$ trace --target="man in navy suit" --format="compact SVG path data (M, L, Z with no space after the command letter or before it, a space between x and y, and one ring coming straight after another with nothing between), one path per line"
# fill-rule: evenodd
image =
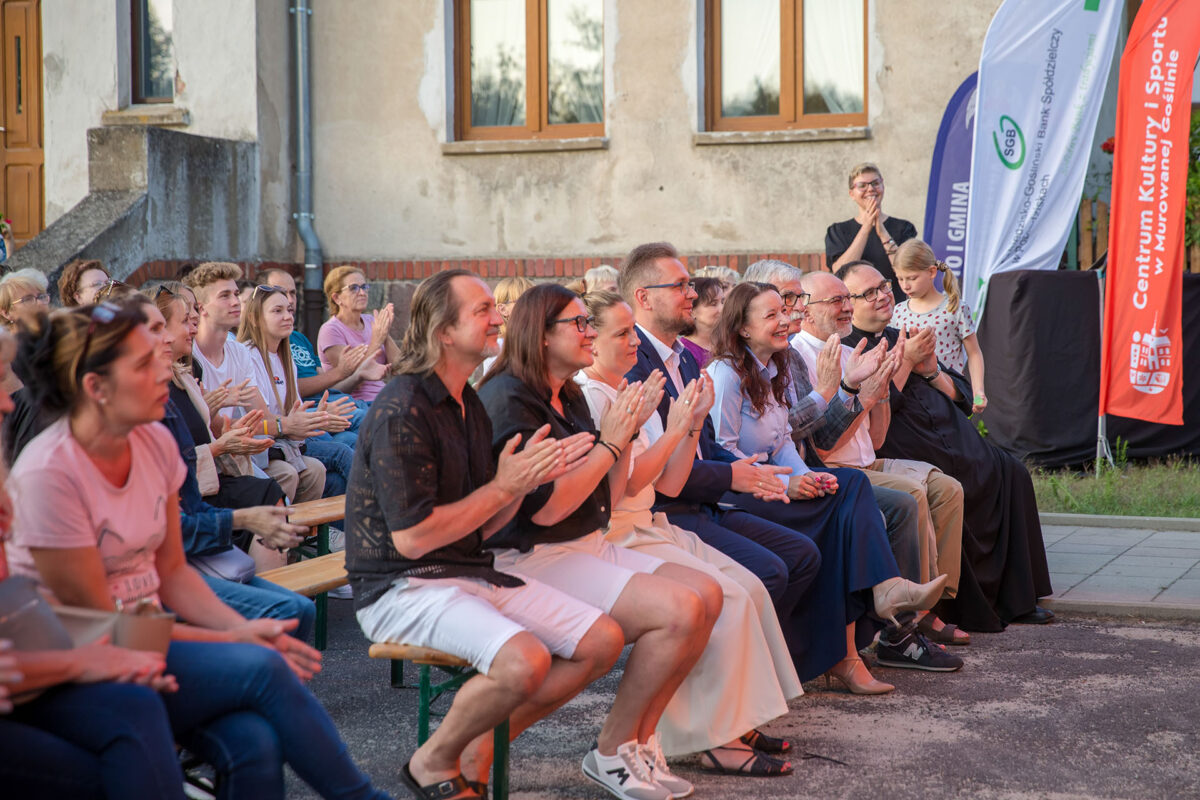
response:
M787 468L753 463L751 458L740 459L717 444L711 420L706 418L701 434L698 455L686 485L676 497L657 496L655 510L665 512L671 523L697 534L703 541L738 561L762 580L782 621L789 618L817 575L821 555L812 540L796 531L718 501L728 492L741 492L765 500L785 500ZM667 375L666 392L658 410L665 421L671 398L677 398L681 389L701 375L698 363L677 339L684 326L691 322L691 308L696 296L689 275L671 244L655 243L636 247L624 261L618 289L633 308L639 331L638 363L626 376L630 381L646 379L655 369Z

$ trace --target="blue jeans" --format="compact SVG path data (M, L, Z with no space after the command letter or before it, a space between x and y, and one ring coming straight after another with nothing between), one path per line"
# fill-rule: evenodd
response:
M204 579L222 601L248 619L270 618L283 620L296 619L300 621L294 636L303 641L308 641L315 622L315 606L312 600L256 576L245 584L204 575Z
M69 684L51 689L32 701L18 706L11 715L0 717L0 784L6 797L67 798L183 798L182 777L167 716L158 694L149 688L129 684L101 683L93 684Z
M323 798L386 798L354 764L330 717L313 695L302 685L277 651L251 644L174 641L167 654L167 672L177 677L179 692L161 697L179 742L210 763L218 773L218 798L283 799L284 793L283 763L289 764L298 776Z
M305 454L321 462L326 468L326 478L323 497L334 497L345 494L347 484L354 458L354 451L352 447L334 440L329 434L325 433L320 436L308 439L305 444Z

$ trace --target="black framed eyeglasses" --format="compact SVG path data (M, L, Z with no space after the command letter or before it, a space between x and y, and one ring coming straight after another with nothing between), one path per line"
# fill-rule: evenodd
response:
M893 288L889 281L885 281L877 286L868 288L859 294L850 294L851 299L862 299L870 302L875 300L880 293L888 295L893 294Z
M577 329L581 333L585 333L589 326L594 326L595 317L581 315L571 317L552 320L554 324L569 323L574 323Z
M793 309L796 305L798 301L803 305L807 305L810 301L811 295L806 292L794 293L796 292L783 292L781 296L785 308L789 309Z
M641 288L648 289L673 289L685 295L689 292L696 293L696 286L694 281L689 280L687 281L679 281L671 283L649 285Z
M83 367L87 360L90 343L99 325L109 325L123 310L119 305L109 302L103 302L93 306L90 315L90 321L86 333L83 345L76 368L76 384L83 377Z
M806 304L824 304L843 305L851 300L852 295L845 294L819 300L809 299Z
M165 285L159 285L156 290L155 295L156 302L161 296L165 294L172 298L176 297L176 293L172 291Z

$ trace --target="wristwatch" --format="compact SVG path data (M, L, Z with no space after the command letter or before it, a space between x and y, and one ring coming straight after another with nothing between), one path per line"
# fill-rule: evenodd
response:
M927 376L923 375L918 375L928 383L932 383L941 373L940 363L935 366L935 371L931 374Z

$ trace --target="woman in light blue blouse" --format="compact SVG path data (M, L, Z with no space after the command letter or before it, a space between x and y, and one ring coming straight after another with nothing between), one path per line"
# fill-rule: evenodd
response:
M801 680L808 680L824 672L854 693L875 694L893 690L894 686L874 680L856 652L855 634L858 621L869 613L894 619L899 597L905 609L928 608L936 601L945 577L918 586L901 578L866 477L853 469L810 470L796 449L788 422L789 397L787 359L789 316L777 291L766 284L741 283L730 292L715 332L713 360L706 369L713 378L716 400L711 413L719 444L740 457L758 455L768 463L790 467L787 506L746 497L742 502L747 511L771 518L811 537L822 551L821 570L799 613L783 621Z

